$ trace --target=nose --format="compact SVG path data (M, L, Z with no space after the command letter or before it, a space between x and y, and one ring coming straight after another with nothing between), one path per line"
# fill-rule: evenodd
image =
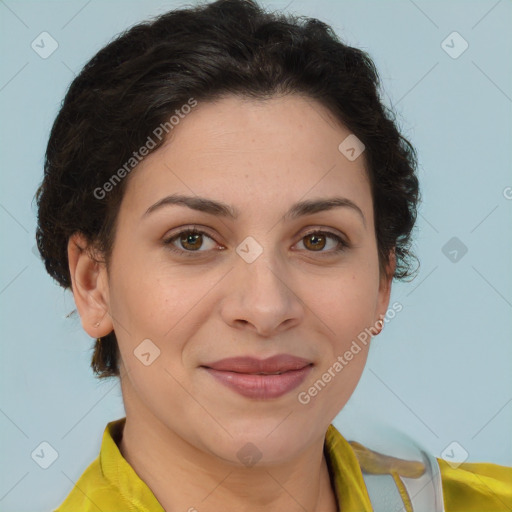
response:
M294 288L289 275L284 265L270 249L263 249L262 253L253 261L249 263L242 258L236 258L235 267L229 274L229 291L224 298L221 305L221 316L228 325L237 329L246 329L251 330L263 337L270 337L297 325L302 321L304 314L304 305Z

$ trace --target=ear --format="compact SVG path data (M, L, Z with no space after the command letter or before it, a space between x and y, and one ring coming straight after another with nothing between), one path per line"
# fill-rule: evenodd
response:
M96 261L94 257L95 252L89 247L86 238L80 233L75 233L70 237L67 248L73 295L82 323L83 329L93 338L105 336L113 331L113 325L109 310L109 301L107 271L104 263Z
M396 267L396 255L394 247L390 252L389 256L389 260L384 271L380 277L377 310L378 317L376 320L383 318L387 311L390 299L391 289L392 282Z

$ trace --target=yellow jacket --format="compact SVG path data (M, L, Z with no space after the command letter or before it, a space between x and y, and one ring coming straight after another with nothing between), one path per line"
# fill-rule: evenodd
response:
M87 468L73 487L65 500L54 512L128 512L165 512L149 488L138 476L122 455L116 443L120 440L126 417L107 423L103 436L100 454ZM512 468L489 463L463 463L454 469L442 459L437 459L440 471L445 512L512 512ZM342 512L372 512L372 506L362 471L385 472L385 467L405 467L401 474L417 470L416 462L403 461L374 452L357 443L348 442L331 424L326 433L324 452L333 479L335 493ZM400 483L397 478L397 485L404 500L404 510L408 510L408 497L403 495Z

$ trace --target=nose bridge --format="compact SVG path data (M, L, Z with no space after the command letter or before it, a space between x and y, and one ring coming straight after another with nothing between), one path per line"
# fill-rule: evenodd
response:
M237 246L236 251L238 257L235 261L235 267L233 277L236 283L226 304L228 304L224 311L227 321L237 323L241 322L252 324L253 328L262 334L269 334L284 323L290 324L290 320L297 320L302 314L301 304L287 280L288 273L285 265L282 260L277 246L273 246L270 242L271 236L259 236L261 242L254 237L248 236Z
M278 248L273 246L270 241L271 237L269 234L261 243L255 238L251 236L246 237L235 250L240 258L236 265L237 269L241 276L241 282L245 284L243 288L244 293L251 297L251 300L260 299L262 296L267 298L267 303L271 300L287 300L286 286L283 282L286 277L286 269L281 265ZM264 237L260 236L260 240Z

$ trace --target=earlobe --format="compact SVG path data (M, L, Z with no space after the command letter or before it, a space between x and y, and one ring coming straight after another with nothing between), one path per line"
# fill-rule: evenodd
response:
M369 329L373 336L377 336L382 331L384 324L384 315L381 314L378 319L373 326Z
M95 259L86 239L81 233L75 233L69 239L67 249L73 296L85 331L93 338L105 336L113 330L113 325L109 311L108 283L105 265Z

